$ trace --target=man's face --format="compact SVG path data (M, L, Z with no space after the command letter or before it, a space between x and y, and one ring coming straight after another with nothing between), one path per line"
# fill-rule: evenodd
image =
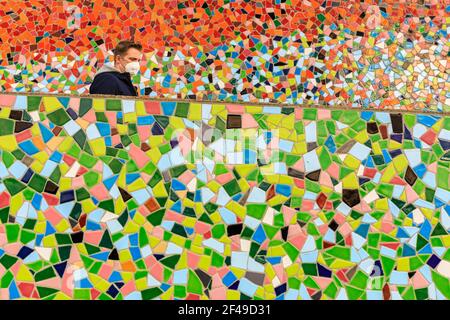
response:
M128 63L133 62L135 61L140 62L142 58L142 52L134 48L130 48L124 56L116 56L115 65L116 68L121 72L125 72L125 67Z

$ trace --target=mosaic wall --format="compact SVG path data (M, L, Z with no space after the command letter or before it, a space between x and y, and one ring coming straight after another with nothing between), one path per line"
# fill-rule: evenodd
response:
M275 105L218 104L103 98L9 95L2 94L0 102L0 299L376 299L450 299L450 117L441 115L307 108L288 108Z
M85 93L97 69L111 58L109 52L120 39L131 38L142 43L146 54L140 74L134 78L143 96L172 98L188 98L200 100L242 101L332 105L349 105L360 107L450 111L450 6L448 0L319 0L226 0L212 1L200 0L178 1L145 0L125 1L113 0L91 1L81 0L63 1L41 0L26 1L8 0L0 2L0 90L11 92Z

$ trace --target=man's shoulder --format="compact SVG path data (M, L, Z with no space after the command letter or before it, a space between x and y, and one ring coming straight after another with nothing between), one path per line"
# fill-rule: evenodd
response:
M103 72L98 74L94 77L93 81L88 91L92 94L118 94L120 85L120 80L115 76L114 72Z
M105 79L118 80L118 72L114 72L112 71L110 72L103 72L99 74L95 75L94 80L96 79L100 80L101 78L102 80Z

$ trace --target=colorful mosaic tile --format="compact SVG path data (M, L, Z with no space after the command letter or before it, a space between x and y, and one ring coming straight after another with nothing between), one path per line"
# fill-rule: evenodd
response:
M307 108L285 108L279 106L223 103L188 103L180 101L124 100L102 98L0 95L0 299L295 299L386 299L450 299L450 117L443 115Z
M157 1L151 0L120 1L114 0L88 1L23 1L9 0L0 2L0 91L86 94L96 70L111 59L110 51L119 40L131 38L142 43L146 54L140 73L134 79L142 94L155 98L186 98L200 100L290 103L308 105L352 106L365 108L450 111L450 6L447 0L339 0L331 1L303 0L220 0Z

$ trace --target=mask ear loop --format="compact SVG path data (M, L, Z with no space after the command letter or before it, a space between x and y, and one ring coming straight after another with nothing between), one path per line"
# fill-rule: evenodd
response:
M123 72L126 72L126 65L123 65L121 62L121 65L123 69L122 73ZM125 60L124 59L122 56L118 55L118 58L119 56L121 60ZM120 69L118 69L116 64L114 64L114 67L118 70L120 71Z

